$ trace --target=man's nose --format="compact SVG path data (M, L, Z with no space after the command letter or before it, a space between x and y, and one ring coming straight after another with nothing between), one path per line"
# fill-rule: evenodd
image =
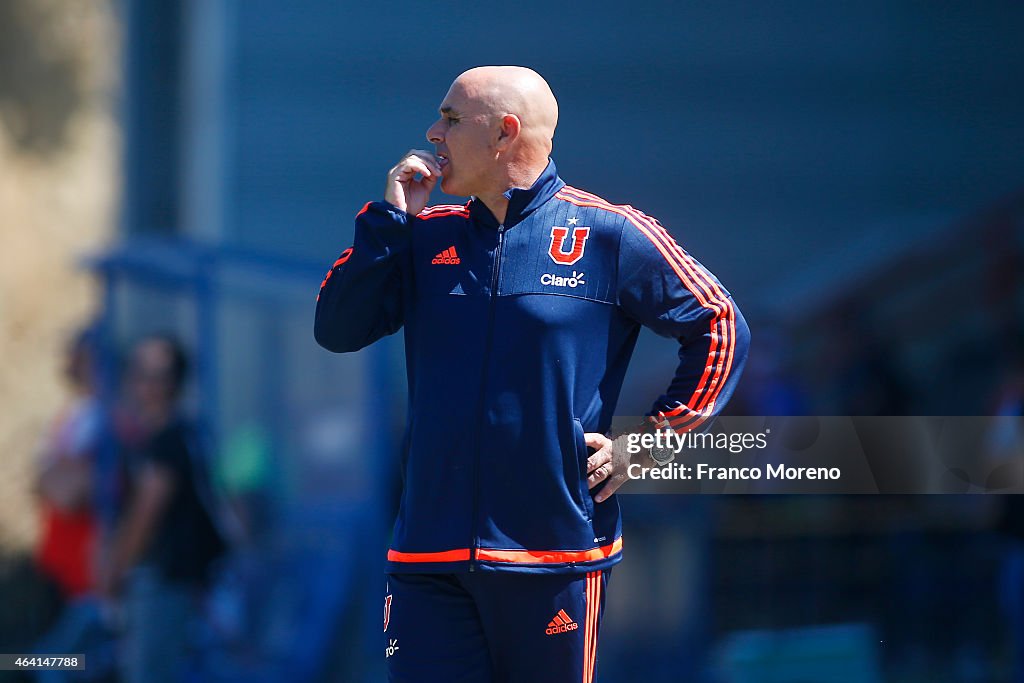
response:
M440 121L436 121L426 132L426 137L430 143L437 145L443 141L440 130L441 130Z

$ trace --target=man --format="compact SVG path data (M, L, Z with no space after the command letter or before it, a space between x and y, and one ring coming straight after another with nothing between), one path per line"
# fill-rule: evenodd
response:
M404 326L410 399L403 458L405 486L388 558L384 625L387 663L392 681L591 681L609 568L621 559L621 524L615 492L627 478L628 455L605 436L641 324L681 341L678 372L650 413L679 431L704 427L730 397L745 358L749 331L727 292L649 216L564 184L549 158L558 106L545 80L522 67L481 67L464 72L453 82L427 135L437 154L413 149L388 174L384 200L367 204L357 215L355 239L327 273L318 298L314 336L321 345L335 352L353 352ZM466 205L425 206L438 180L445 193L473 197Z

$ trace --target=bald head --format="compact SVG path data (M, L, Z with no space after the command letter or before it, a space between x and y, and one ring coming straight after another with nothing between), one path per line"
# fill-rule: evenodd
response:
M483 66L468 70L460 75L453 84L452 89L459 88L468 99L479 104L486 113L496 117L511 114L519 118L523 133L531 144L539 144L547 148L545 155L549 154L558 116L557 102L547 82L536 72L529 68L517 66Z
M513 187L529 187L547 166L558 116L557 102L545 80L532 69L514 66L486 66L471 69L463 73L453 82L439 108L440 117L425 134L434 145L442 175L441 188L449 194L490 198L491 204L500 203L502 193Z

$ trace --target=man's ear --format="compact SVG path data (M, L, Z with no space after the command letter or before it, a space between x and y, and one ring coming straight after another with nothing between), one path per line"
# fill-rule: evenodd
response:
M522 126L520 119L515 114L507 114L502 117L500 124L498 139L498 144L503 147L509 145L519 136Z

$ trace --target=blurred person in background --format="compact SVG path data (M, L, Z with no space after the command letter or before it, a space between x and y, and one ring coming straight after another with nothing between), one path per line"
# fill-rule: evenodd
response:
M71 393L70 400L51 425L41 450L35 487L42 517L42 532L36 556L41 571L58 585L64 598L73 600L89 593L93 587L93 565L96 531L96 521L92 510L93 466L101 430L102 412L96 395L95 352L92 332L83 330L75 339L68 350L65 374Z
M125 381L125 408L142 436L122 448L126 501L99 570L99 588L110 599L122 593L125 633L122 655L124 681L158 683L180 680L186 670L191 635L213 562L223 553L224 543L216 523L208 472L198 445L197 428L182 414L180 401L190 365L184 347L171 335L154 335L137 342L131 353Z
M94 648L109 641L95 593L95 562L97 553L98 523L94 502L96 460L103 434L104 413L97 395L97 355L96 332L86 328L78 334L69 346L64 371L71 394L69 401L53 422L41 448L35 488L40 507L42 532L36 552L36 562L42 573L57 585L64 603L58 619L33 647L39 655L95 652ZM90 680L81 672L42 671L37 676L38 681Z

